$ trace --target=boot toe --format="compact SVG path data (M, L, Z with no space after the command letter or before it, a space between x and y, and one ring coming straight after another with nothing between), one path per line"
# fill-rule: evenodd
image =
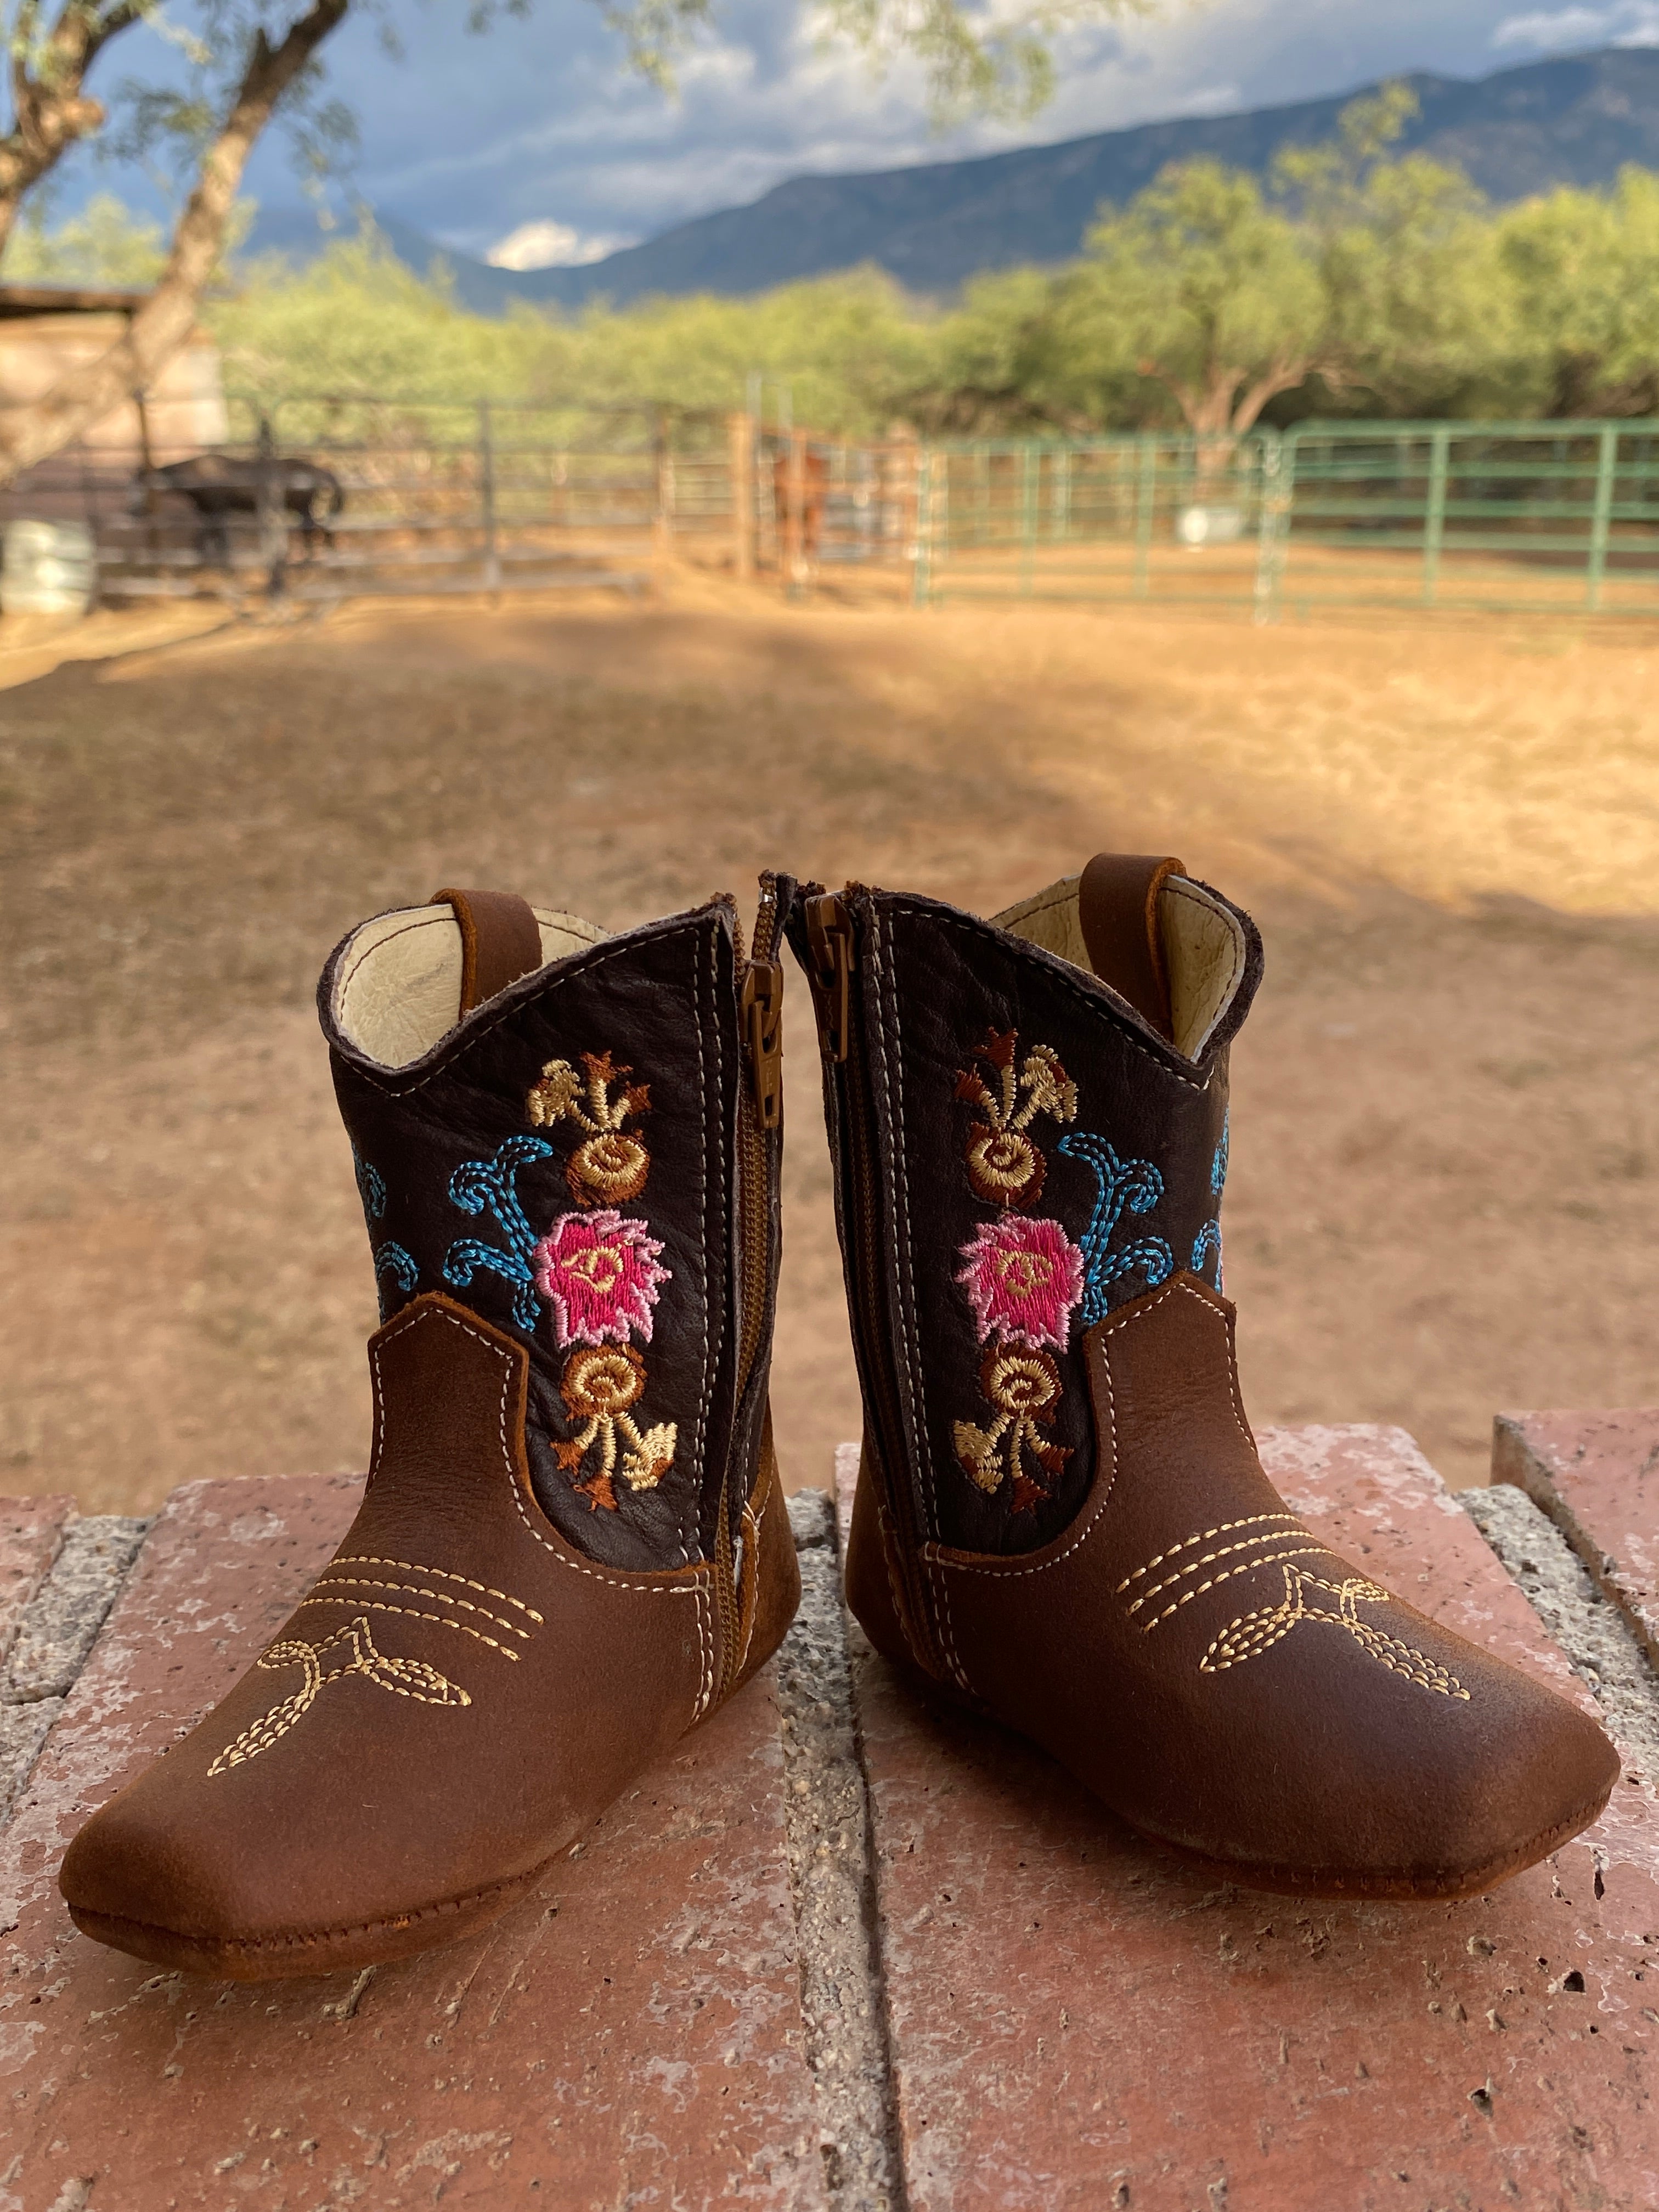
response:
M1324 1681L1322 1699L1305 1701L1295 1748L1274 1759L1276 1786L1265 1791L1243 1771L1202 1808L1198 1823L1170 1838L1237 1867L1239 1879L1316 1893L1447 1898L1476 1893L1544 1857L1596 1819L1620 1771L1618 1754L1602 1729L1575 1705L1529 1676L1418 1618L1414 1639L1456 1674L1468 1696L1425 1698L1419 1686L1401 1680L1395 1691L1339 1661Z
M223 1831L182 1822L167 1808L146 1804L148 1794L134 1790L122 1792L81 1829L66 1852L58 1876L60 1891L78 1927L137 1955L167 1965L198 1964L244 1943L260 1931L258 1869L245 1855L231 1851Z

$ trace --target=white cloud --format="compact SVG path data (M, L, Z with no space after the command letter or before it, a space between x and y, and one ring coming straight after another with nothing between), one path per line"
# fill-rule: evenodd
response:
M1170 117L1215 117L1237 112L1245 105L1237 84L1225 84L1201 86L1174 100L1164 112Z
M489 250L486 258L491 265L519 271L550 267L586 266L634 240L620 236L584 234L571 226L549 219L538 219L521 223Z
M352 187L371 204L469 253L525 250L520 234L553 220L580 240L653 234L694 216L752 199L791 176L884 170L957 159L1159 120L1274 105L1344 91L1412 69L1470 77L1562 46L1659 40L1658 0L1161 0L1154 13L1065 27L1057 43L1056 98L1040 117L1023 124L979 119L939 133L930 126L923 70L908 59L881 76L844 41L821 42L811 0L714 0L713 20L683 59L674 100L628 76L601 9L588 0L547 0L522 17L501 14L488 37L465 36L448 10L431 9L403 65L389 70L368 16L354 9L330 48L330 77L361 117L364 140ZM258 154L250 187L274 208L295 198L276 144Z
M1630 47L1659 45L1659 0L1619 0L1619 4L1601 8L1577 5L1553 10L1540 10L1505 18L1492 32L1493 47L1523 46L1546 52L1606 45Z

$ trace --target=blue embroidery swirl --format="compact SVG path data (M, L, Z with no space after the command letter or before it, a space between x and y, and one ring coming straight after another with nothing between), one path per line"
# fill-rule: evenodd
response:
M464 1162L453 1171L448 1188L449 1199L464 1212L477 1217L487 1209L494 1217L506 1243L503 1248L468 1237L453 1242L442 1262L442 1276L455 1288L466 1288L479 1267L495 1273L514 1286L513 1321L526 1334L533 1332L540 1317L532 1261L536 1239L516 1191L515 1178L521 1167L554 1156L554 1147L538 1138L515 1136L505 1139L490 1159Z
M1088 1328L1107 1313L1110 1287L1130 1273L1141 1272L1150 1290L1165 1280L1174 1270L1174 1257L1167 1241L1156 1236L1135 1239L1115 1250L1110 1246L1125 1212L1143 1216L1164 1197L1164 1179L1150 1161L1121 1159L1109 1139L1082 1130L1060 1139L1059 1152L1086 1162L1097 1179L1097 1196L1091 1218L1080 1241L1085 1266L1084 1291L1079 1310L1081 1325Z

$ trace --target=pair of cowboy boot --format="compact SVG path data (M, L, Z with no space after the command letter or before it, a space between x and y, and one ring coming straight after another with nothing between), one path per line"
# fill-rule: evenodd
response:
M504 895L458 892L365 922L330 958L319 1000L368 1219L384 1321L369 1346L375 1431L368 1486L353 1527L275 1644L194 1732L89 1820L69 1850L60 1882L82 1929L153 1962L253 1980L368 1964L459 1937L521 1897L626 1784L742 1686L781 1641L800 1587L770 1438L767 1385L780 1242L781 939L806 968L817 1017L866 1434L848 1559L848 1599L880 1652L1036 1740L1139 1831L1242 1883L1319 1895L1447 1899L1478 1891L1547 1853L1596 1816L1618 1772L1611 1745L1567 1702L1426 1620L1319 1543L1263 1476L1238 1396L1218 1220L1227 1158L1227 1054L1261 975L1250 920L1175 862L1105 856L989 922L926 899L764 877L750 951L729 899L619 935Z

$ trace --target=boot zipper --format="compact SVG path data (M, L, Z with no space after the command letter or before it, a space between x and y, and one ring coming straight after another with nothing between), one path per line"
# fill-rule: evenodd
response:
M861 1024L852 1019L852 980L857 963L855 925L847 903L834 893L807 897L804 908L811 963L809 970L822 1052L830 1067L836 1101L841 1187L852 1219L842 1222L853 1289L853 1334L879 1463L876 1470L898 1539L904 1631L920 1665L941 1680L947 1673L937 1650L921 1571L921 1532L909 1480L883 1261L884 1237L878 1128Z
M767 1137L781 1126L781 964L777 957L778 902L775 882L769 874L763 877L750 959L744 969L739 1002L740 1022L753 1088L740 1091L738 1115L738 1229L740 1329L734 1404L741 1407L757 1357L766 1310L770 1258L771 1171ZM718 1511L715 1579L722 1622L724 1657L719 1695L723 1696L738 1670L741 1602L732 1533L729 1486L723 1483Z
M767 1136L782 1126L781 1020L783 976L776 944L779 919L775 882L769 875L763 878L753 945L741 988L740 1012L753 1085L753 1097L740 1096L738 1112L742 1322L738 1377L738 1398L746 1387L757 1346L765 1309L769 1261L771 1178Z

